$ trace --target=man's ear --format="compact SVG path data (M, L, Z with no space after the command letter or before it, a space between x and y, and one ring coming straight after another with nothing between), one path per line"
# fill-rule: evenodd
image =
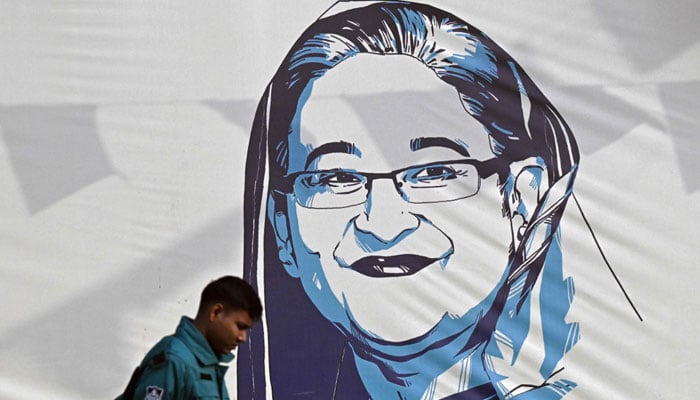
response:
M534 215L536 209L547 189L547 174L546 167L542 164L531 158L511 167L511 172L514 176L514 181L511 192L509 196L509 208L515 248L517 248L523 238L523 235Z
M286 208L286 203L282 204L276 204L274 196L271 195L268 200L268 216L274 231L278 253L278 258L283 265L290 276L297 278L299 277L299 273L294 254L290 236L289 223ZM282 203L285 199L281 195L279 199Z
M224 307L222 303L214 303L209 309L209 313L208 317L210 322L214 321L216 319L224 313Z

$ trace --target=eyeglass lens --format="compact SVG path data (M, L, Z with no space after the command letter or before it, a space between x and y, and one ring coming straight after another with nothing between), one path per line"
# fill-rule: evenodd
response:
M395 185L404 200L411 203L431 203L451 201L472 196L478 192L480 184L479 174L477 168L473 163L463 162L446 162L405 168L385 175L343 170L315 171L301 173L296 176L293 186L293 191L299 205L308 208L325 209L350 207L364 203L367 200L373 179L392 178Z

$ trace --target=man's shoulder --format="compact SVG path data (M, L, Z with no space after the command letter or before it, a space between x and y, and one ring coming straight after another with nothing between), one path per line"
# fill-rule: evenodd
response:
M163 338L151 349L146 357L146 359L152 358L157 364L168 363L192 365L196 365L197 361L191 349L180 339L176 335L171 335Z

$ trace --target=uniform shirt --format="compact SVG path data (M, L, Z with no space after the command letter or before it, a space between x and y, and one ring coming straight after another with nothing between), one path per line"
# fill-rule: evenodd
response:
M235 356L231 354L217 356L213 351L203 335L194 325L192 319L183 316L174 335L164 337L149 351L140 365L143 370L134 393L134 400L151 400L230 399L224 381L224 375L228 367L219 364L231 362ZM122 395L116 400L123 400Z

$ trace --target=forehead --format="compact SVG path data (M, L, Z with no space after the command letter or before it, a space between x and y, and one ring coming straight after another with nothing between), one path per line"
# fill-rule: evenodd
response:
M361 54L343 62L315 81L307 98L303 99L296 120L298 124L290 136L290 171L306 169L310 153L327 143L344 142L352 144L354 155L338 153L325 154L316 161L318 168L325 168L323 164L333 164L341 160L344 164L389 168L424 161L463 158L455 149L459 147L464 148L472 158L488 158L491 154L486 133L482 126L466 112L455 89L438 78L434 72L412 57L401 55L384 56ZM446 139L455 144L448 147L433 146L423 151L416 151L415 143L424 137Z

